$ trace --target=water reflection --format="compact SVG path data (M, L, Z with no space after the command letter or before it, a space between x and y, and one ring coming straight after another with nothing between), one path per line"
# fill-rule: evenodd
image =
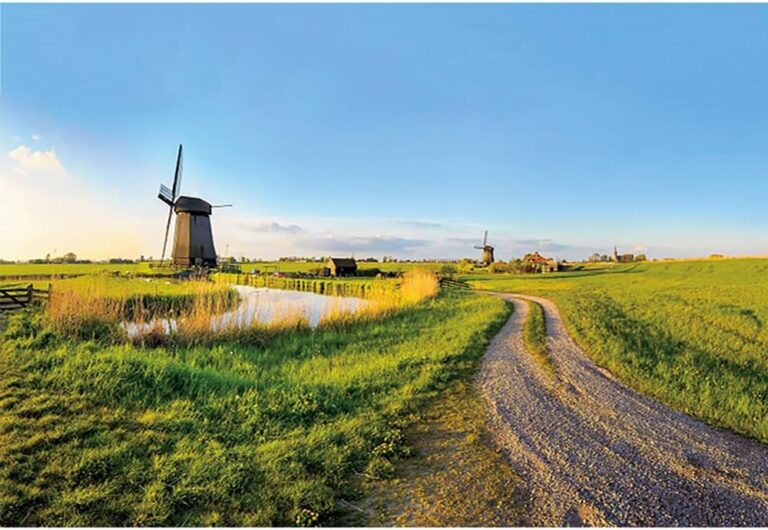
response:
M236 285L231 287L240 294L240 301L236 309L211 317L211 329L216 330L229 327L246 327L255 322L267 324L277 321L302 317L307 321L311 327L316 327L323 317L332 313L353 313L365 307L368 303L365 299L350 297L335 297L306 292ZM130 337L144 334L160 325L166 334L177 329L176 319L155 319L149 322L139 324L132 322L127 322L122 325Z

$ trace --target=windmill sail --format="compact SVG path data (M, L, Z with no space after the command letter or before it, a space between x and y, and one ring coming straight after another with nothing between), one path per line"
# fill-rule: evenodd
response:
M172 207L174 203L173 193L168 187L161 183L158 196L161 200L167 204Z
M177 157L176 168L174 175L174 179L172 189L172 193L174 201L180 194L182 176L183 164L183 159L182 146L180 143Z
M175 202L178 197L180 192L183 163L182 152L182 146L180 143L178 152L172 187L170 190L162 184L158 196L164 202L169 205L169 211L166 226L163 247L161 255L160 265L162 266L167 248L167 244L171 221Z
M483 251L482 256L482 263L487 266L494 262L494 247L488 244L488 230L485 230L482 245L473 247Z

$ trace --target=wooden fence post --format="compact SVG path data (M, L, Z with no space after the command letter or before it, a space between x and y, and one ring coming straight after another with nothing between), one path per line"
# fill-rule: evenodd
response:
M29 284L27 287L27 304L28 306L32 304L33 288L33 284Z

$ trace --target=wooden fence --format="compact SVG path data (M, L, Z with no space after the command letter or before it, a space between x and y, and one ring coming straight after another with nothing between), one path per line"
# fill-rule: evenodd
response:
M51 292L51 284L49 284L48 289L35 289L31 283L27 285L15 285L0 287L0 312L5 311L9 311L21 309L34 303L38 303L49 299Z
M440 283L441 287L447 288L458 289L471 289L466 283L449 278L445 277L440 278Z

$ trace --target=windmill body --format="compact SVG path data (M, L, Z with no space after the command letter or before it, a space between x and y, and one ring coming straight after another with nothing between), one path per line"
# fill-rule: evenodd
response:
M180 144L178 152L172 188L161 185L158 197L169 206L169 210L160 264L164 261L172 214L176 213L176 219L172 255L172 265L181 267L198 266L215 267L217 263L217 258L214 244L210 218L213 208L218 206L213 206L205 200L199 198L180 195L182 167L182 147Z
M200 266L215 267L217 260L210 219L212 208L211 204L199 198L181 196L176 200L174 208L176 217L172 255L173 265L187 267L196 265Z
M484 266L488 266L494 262L494 247L488 244L487 241L488 231L486 230L484 234L484 237L482 246L475 246L474 248L482 250L482 258L481 262Z
M485 266L492 264L495 261L494 256L494 246L487 245L482 248L483 251L482 256L482 261Z

